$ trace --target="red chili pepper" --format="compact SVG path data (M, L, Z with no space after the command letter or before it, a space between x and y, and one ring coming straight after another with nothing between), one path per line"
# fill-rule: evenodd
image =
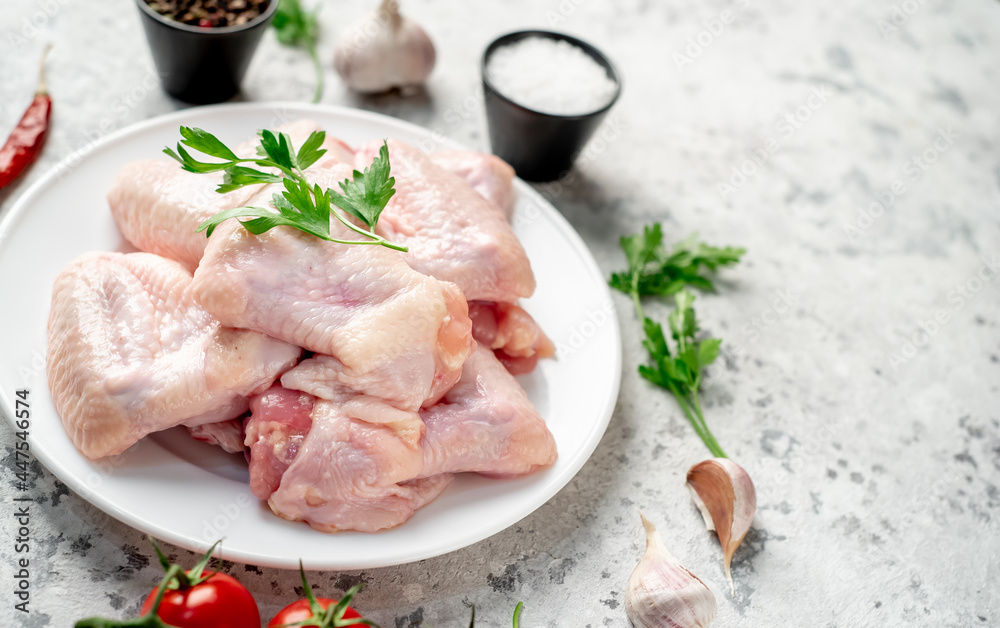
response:
M7 186L29 165L34 161L40 152L47 132L52 105L45 81L45 60L49 49L47 45L41 57L38 87L33 100L12 132L0 152L0 188Z

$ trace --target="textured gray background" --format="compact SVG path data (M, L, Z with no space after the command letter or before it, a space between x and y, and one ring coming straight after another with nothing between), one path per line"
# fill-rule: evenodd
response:
M616 238L651 221L663 221L670 242L698 230L706 241L747 246L746 262L723 275L719 294L698 300L704 328L726 340L729 352L704 391L707 416L718 438L758 483L759 506L753 529L734 560L735 599L726 591L717 540L705 532L683 486L684 471L707 454L672 400L639 379L634 368L643 359L636 323L625 300L618 298L624 344L623 389L610 427L588 465L552 502L501 534L464 550L415 564L360 572L312 574L312 580L331 594L363 579L368 585L357 603L384 626L464 626L472 602L484 626L506 626L515 601L525 601L524 626L625 626L623 587L643 548L636 507L657 522L669 547L717 593L720 626L1000 626L1000 506L999 281L981 267L1000 256L1000 4L986 1L898 1L602 2L598 0L475 2L413 0L402 4L435 38L440 60L425 92L413 97L356 98L346 92L328 67L325 102L375 110L425 125L472 147L487 148L477 93L479 54L493 36L514 28L555 26L593 41L617 61L627 81L607 142L590 152L571 185L543 188L581 234L607 273L623 265ZM49 64L56 117L43 157L21 183L0 193L3 210L47 168L100 134L181 107L150 85L151 62L131 1L4 0L0 23L0 129L15 125L34 88L36 59L44 40L56 42ZM132 614L159 572L141 535L83 502L38 466L32 491L42 502L34 511L34 595L30 620L12 619L12 542L0 542L0 625L65 626L85 614ZM309 100L312 69L303 54L280 47L269 33L248 73L244 100ZM233 564L227 568L255 593L266 617L296 595L295 573ZM335 36L363 11L358 4L337 1L323 10L323 59L329 61ZM678 57L725 9L733 12L730 24L679 67ZM1 430L5 513L11 512L13 435L5 423ZM858 214L895 185L895 199L870 220ZM719 191L741 164L751 173L737 188ZM9 539L13 520L0 513L0 538ZM794 126L782 121L815 95ZM762 147L767 159L757 167L743 163ZM918 333L941 310L948 322ZM913 157L926 151L933 163L914 169ZM949 144L932 149L940 131L953 136ZM844 225L864 227L851 238ZM570 330L551 330L558 341Z

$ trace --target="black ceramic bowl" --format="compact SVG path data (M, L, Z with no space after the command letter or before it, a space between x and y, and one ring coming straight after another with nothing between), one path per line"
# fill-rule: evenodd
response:
M136 0L142 18L142 22L163 87L168 94L185 102L200 104L219 102L229 99L236 94L255 50L277 8L279 0L271 0L262 15L244 24L225 27L196 27L171 20L153 10L144 0Z
M512 166L520 178L538 182L555 180L568 171L579 153L621 94L621 77L609 59L593 46L572 36L550 31L526 30L506 34L494 40L486 49L483 55L481 69L488 129L493 152ZM487 64L492 53L500 47L531 37L539 37L566 41L580 48L604 68L616 85L616 92L606 105L594 111L578 115L563 115L547 113L535 110L511 100L491 83L487 70Z

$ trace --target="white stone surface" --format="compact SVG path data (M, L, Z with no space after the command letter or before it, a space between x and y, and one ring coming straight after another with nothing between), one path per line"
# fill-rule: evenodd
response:
M363 12L362 3L327 2L321 15L328 87L323 101L375 110L425 125L472 147L487 148L478 93L480 52L495 35L518 28L554 26L597 44L618 63L626 82L604 142L589 152L570 185L542 187L582 235L607 273L624 265L617 237L661 220L672 242L696 230L707 241L748 247L745 263L722 275L719 294L698 299L704 329L725 339L730 352L705 388L706 415L718 438L758 483L759 508L753 529L734 560L735 598L727 594L717 540L705 532L683 485L684 470L707 455L672 399L638 378L639 329L625 299L619 299L625 356L621 398L607 433L588 465L557 497L516 526L470 548L416 564L360 572L311 574L317 588L334 595L361 579L368 584L357 604L383 626L466 626L471 603L482 626L506 626L516 601L525 601L522 626L625 626L623 587L643 547L637 507L655 521L673 552L718 594L718 626L1000 626L1000 332L1000 277L981 269L1000 260L1000 4L993 2L909 0L795 2L590 0L475 2L412 0L402 6L436 41L440 61L425 90L413 97L352 97L328 67L335 36ZM56 43L49 62L55 121L42 159L19 184L0 192L3 211L45 169L106 132L183 106L160 92L132 1L4 0L0 16L0 130L14 126L33 93L37 56L45 40ZM0 626L67 626L84 615L132 615L161 572L142 536L80 500L37 464L33 470L32 614L13 612L13 434L4 421L0 553ZM242 99L308 100L312 89L311 67L304 54L280 47L269 33L249 71ZM267 617L298 594L296 573L233 564L226 567L253 591ZM890 206L859 223L859 212L896 186ZM920 331L941 310L949 321ZM17 307L15 296L3 294L0 307ZM752 174L731 181L741 164ZM844 225L864 227L852 239ZM926 170L913 163L926 150Z

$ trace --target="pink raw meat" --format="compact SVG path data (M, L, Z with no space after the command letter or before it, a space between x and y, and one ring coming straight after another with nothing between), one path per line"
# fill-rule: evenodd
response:
M397 191L384 210L377 227L385 237L409 247L406 259L415 270L439 279L456 283L468 300L512 302L531 295L535 288L535 280L525 251L502 214L460 177L438 166L419 150L402 142L389 140L390 164ZM355 164L359 169L371 163L382 143L373 141L358 148Z
M472 186L475 190L501 210L505 219L509 222L514 209L515 193L513 182L515 174L513 168L503 160L491 154L464 150L448 150L431 153L429 157L438 166L459 176Z
M204 424L187 428L190 435L195 439L219 447L228 453L244 453L244 447L243 420L238 418L221 422Z
M311 413L312 425L295 458L281 477L280 485L267 500L273 512L286 519L307 521L314 528L324 531L352 530L374 532L401 524L410 518L416 510L440 494L451 479L450 475L414 480L421 472L423 457L420 445L424 425L415 413L398 410L378 401L347 396L339 401L316 400Z
M461 379L438 404L417 414L396 408L367 395L344 394L331 401L276 387L251 402L253 414L247 424L247 442L251 449L250 467L251 485L256 496L268 500L273 512L286 519L307 521L312 527L325 531L352 530L372 532L400 525L441 492L456 472L476 472L492 476L509 476L531 473L556 461L555 441L523 390L488 349L480 346L466 362Z
M107 195L108 202L115 222L126 239L139 250L157 254L179 262L191 272L196 268L208 241L204 234L196 232L197 226L218 212L242 205L254 192L254 188L246 188L225 194L214 192L222 179L221 175L197 174L182 170L179 164L169 159L148 159L128 163L119 172Z
M426 429L426 437L423 443L424 463L422 475L433 476L442 473L473 472L496 476L506 476L526 474L554 463L557 457L555 442L545 423L521 387L488 348L480 346L466 362L461 379L438 404L421 413Z
M400 400L401 407L416 408L442 395L460 376L461 366L473 348L466 301L455 286L411 270L399 252L378 246L349 245L327 242L289 227L278 227L258 236L249 233L233 219L218 228L194 277L195 298L224 324L258 331L330 357L354 390L366 392L360 383L368 381L379 388L378 394ZM323 185L332 185L349 174L350 168L340 163L312 171L311 176ZM354 233L333 220L332 232L338 237L352 237ZM273 186L263 190L253 203L264 204L275 190ZM394 392L385 392L385 386L397 388Z
M497 356L511 374L517 375L530 372L536 367L538 359L552 357L555 353L555 346L529 314L517 304L474 301L469 303L469 316L473 323L473 336L478 343L494 350Z
M294 459L312 424L311 414L315 398L309 394L274 386L262 394L254 397L250 401L251 416L246 420L244 444L250 449L249 461L251 490L259 499L266 500L278 488L282 476Z
M226 328L195 302L191 289L191 275L177 263L148 253L100 253L86 253L69 264L55 280L48 329L47 375L53 401L69 437L83 454L93 459L122 452L145 435L183 423L190 426L227 420L246 412L248 395L268 388L277 377L296 363L302 350L294 346L251 331Z

